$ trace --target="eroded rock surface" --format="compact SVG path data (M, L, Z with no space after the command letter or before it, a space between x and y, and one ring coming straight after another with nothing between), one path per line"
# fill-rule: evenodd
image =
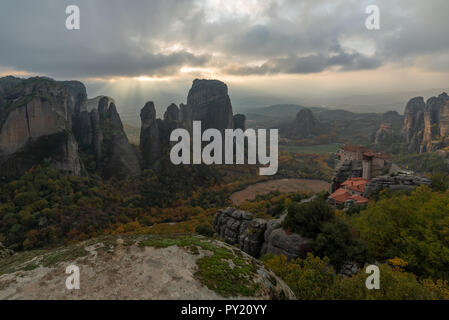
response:
M405 174L394 174L392 175L386 175L377 177L371 180L366 184L364 192L364 196L368 198L375 194L381 190L385 189L389 189L393 191L404 190L411 190L421 185L431 186L431 180L427 178L413 175Z
M405 111L405 116L403 130L403 134L410 152L432 152L449 145L449 97L445 92L436 97L432 97L425 102L422 97L413 98L407 105Z
M43 252L41 251L21 253L0 261L0 299L51 299L75 300L82 299L138 299L173 299L177 300L182 299L294 299L294 295L288 286L272 272L265 268L262 264L243 252L224 243L204 238L186 239L173 240L161 239L154 243L146 237L115 239L111 238L92 240L79 244ZM230 259L229 266L223 272L230 272L237 263L246 263L253 269L245 284L254 289L251 296L233 295L225 297L213 288L221 286L218 279L202 279L198 276L199 268L198 261L214 255L214 250L223 250L236 259L234 264ZM68 265L77 265L80 270L80 290L67 290L66 285L67 275L65 271ZM173 242L161 247L166 241Z
M245 252L255 257L259 257L268 254L283 254L289 259L299 258L304 258L311 249L312 240L293 233L287 234L281 227L282 222L285 217L285 213L280 219L275 219L267 221L263 219L254 219L252 213L238 210L234 208L229 208L221 210L215 215L213 223L214 227L220 238L232 245L237 244Z

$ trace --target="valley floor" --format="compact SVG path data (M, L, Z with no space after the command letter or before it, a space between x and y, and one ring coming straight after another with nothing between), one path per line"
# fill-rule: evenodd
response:
M271 180L251 185L243 190L233 193L230 198L234 205L239 205L248 200L254 200L257 195L265 195L271 192L278 191L282 193L297 192L307 192L318 193L322 191L328 191L331 185L327 182L322 180L304 179L279 179L277 180Z

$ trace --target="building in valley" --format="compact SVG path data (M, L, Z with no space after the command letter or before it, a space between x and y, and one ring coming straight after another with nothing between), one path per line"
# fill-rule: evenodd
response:
M336 205L344 204L348 206L351 204L366 204L369 200L364 196L365 186L370 180L376 177L386 174L390 171L392 164L387 155L381 152L375 152L363 146L357 146L345 145L337 152L338 161L336 167L332 184L331 194L329 197L329 202Z

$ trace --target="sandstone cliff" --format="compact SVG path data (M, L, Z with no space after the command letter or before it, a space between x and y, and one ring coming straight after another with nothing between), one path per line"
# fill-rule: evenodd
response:
M108 97L99 97L88 102L86 88L82 83L77 81L66 81L60 82L45 78L20 79L12 77L0 78L0 175L4 178L20 175L31 167L40 163L45 160L55 167L71 174L78 175L82 173L83 164L79 156L79 151L83 151L88 156L87 168L95 169L105 177L135 175L140 172L138 157L134 149L129 143L123 129L122 122L112 99ZM93 156L95 164L93 168L88 157Z
M432 152L445 147L449 145L449 96L443 92L440 96L429 98L425 104L423 97L418 97L411 100L407 105L405 111L405 116L403 130L403 135L410 152L416 152L420 153L427 152Z
M31 78L26 80L10 77L0 79L0 175L4 178L21 174L44 159L56 167L66 171L71 174L78 175L81 171L81 166L78 154L78 146L71 131L68 106L75 105L66 87L61 83L45 78Z

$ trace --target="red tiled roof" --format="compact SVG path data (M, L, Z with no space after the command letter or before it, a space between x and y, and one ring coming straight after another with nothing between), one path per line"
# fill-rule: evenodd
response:
M364 192L364 189L366 184L369 180L361 178L351 178L340 184L343 186L347 189L359 192Z
M347 190L340 188L330 195L329 198L334 200L337 204L343 204L348 200L353 200L358 204L365 204L369 202L369 199L363 197L358 195L351 195Z
M334 200L337 204L341 204L350 199L351 196L348 191L347 191L342 188L339 189L334 192L334 193L329 196L329 198Z
M357 204L365 204L369 202L369 199L366 198L358 195L352 195L351 198L356 201Z

